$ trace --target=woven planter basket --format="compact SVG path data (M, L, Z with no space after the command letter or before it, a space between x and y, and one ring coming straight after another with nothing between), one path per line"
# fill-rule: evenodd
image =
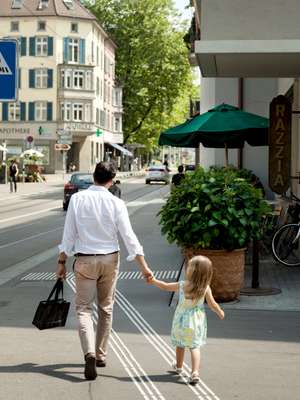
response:
M211 260L213 267L213 276L211 284L211 287L214 298L219 302L228 302L236 299L240 296L240 291L243 285L244 279L245 249L239 249L231 251L224 250L184 249L184 255L187 260L196 255L202 255L207 257Z

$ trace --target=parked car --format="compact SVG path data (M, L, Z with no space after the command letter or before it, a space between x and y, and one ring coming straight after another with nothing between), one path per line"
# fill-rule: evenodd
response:
M189 165L185 165L185 172L194 172L196 168L194 164L187 164Z
M160 164L162 165L152 165L146 170L147 174L146 173L145 183L149 185L152 181L159 182L163 182L168 185L170 181L170 177L169 172L164 165Z
M82 190L88 189L94 183L93 174L89 173L82 173L78 172L71 175L70 181L64 185L64 189L63 208L66 211L68 207L71 196L75 193ZM116 180L109 190L115 195L120 198L121 196L121 190L118 186L121 182L118 180Z

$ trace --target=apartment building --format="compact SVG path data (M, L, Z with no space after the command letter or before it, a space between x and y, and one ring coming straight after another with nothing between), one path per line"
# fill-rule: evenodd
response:
M292 101L294 111L300 110L299 83L300 59L300 26L298 22L300 13L300 4L298 0L262 0L258 1L248 0L193 0L195 15L194 42L191 59L192 63L199 66L202 74L201 85L201 114L215 105L223 102L238 106L247 111L269 117L269 109L272 99L280 94L286 95ZM260 177L266 187L268 187L268 147L252 147L246 144L243 150L243 166L252 170ZM299 116L294 114L292 120L292 137L291 176L296 176L300 170L300 153ZM200 146L200 155L201 165L224 164L224 151L219 149L206 149ZM238 161L238 150L230 150L230 163L237 165ZM295 178L292 182L293 192L300 194L298 182Z
M16 38L19 44L19 81L18 102L0 103L0 141L5 141L8 149L8 156L19 156L21 152L29 146L33 146L45 155L43 159L45 171L51 173L63 169L63 154L55 149L55 144L62 133L71 135L72 144L67 156L67 163L75 163L78 170L89 171L94 167L95 162L105 159L105 153L117 146L119 151L126 151L121 145L123 141L122 126L122 88L115 86L115 54L116 46L106 33L93 15L77 0L1 0L0 15L0 38Z

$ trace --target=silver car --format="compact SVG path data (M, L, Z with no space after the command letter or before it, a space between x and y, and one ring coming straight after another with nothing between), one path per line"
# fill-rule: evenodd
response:
M152 165L146 170L147 174L145 180L145 184L149 184L154 181L157 182L163 182L168 185L170 181L170 177L169 172L164 165Z

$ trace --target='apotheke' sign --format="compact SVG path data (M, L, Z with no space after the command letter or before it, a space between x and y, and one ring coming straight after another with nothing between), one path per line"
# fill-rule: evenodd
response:
M290 101L285 96L281 95L273 99L270 105L270 117L269 140L269 186L276 194L282 194L286 192L290 185L290 174L291 152L291 122L292 110Z

